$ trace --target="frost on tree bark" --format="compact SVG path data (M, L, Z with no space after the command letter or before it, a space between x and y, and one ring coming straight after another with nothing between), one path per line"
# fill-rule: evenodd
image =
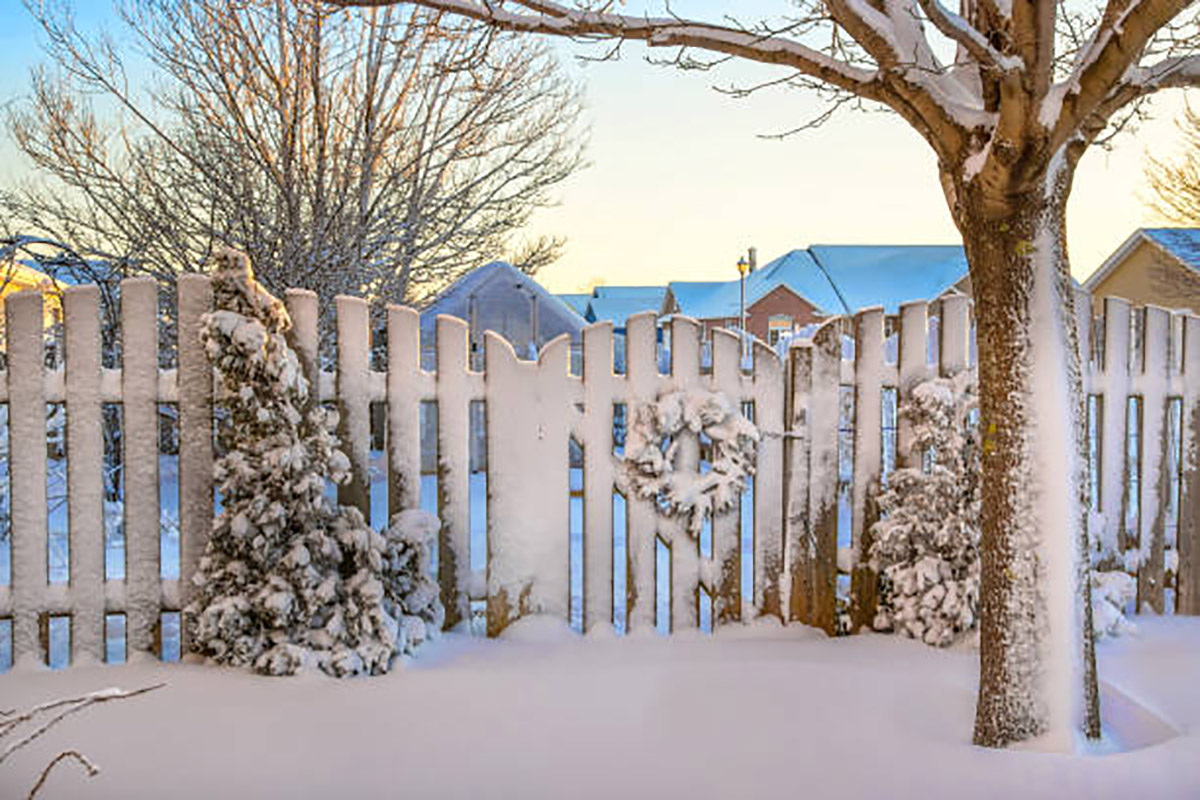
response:
M1040 188L998 204L977 193L967 193L960 209L977 310L982 450L982 487L980 684L975 731L976 744L995 746L1043 735L1055 721L1058 730L1073 730L1075 678L1070 667L1078 658L1083 667L1083 728L1094 737L1099 735L1099 709L1094 656L1087 550L1085 465L1086 421L1069 270L1064 241L1064 215L1072 165L1052 164L1044 180L1030 182ZM1064 652L1063 630L1080 631L1082 653ZM1052 596L1055 587L1071 586L1071 596ZM1065 493L1076 497L1061 497L1064 475L1071 475ZM1065 615L1083 614L1077 622Z
M212 283L216 310L202 317L201 340L217 372L215 405L227 413L217 433L223 453L213 471L223 504L194 578L195 598L186 610L188 641L193 650L220 662L278 676L314 666L335 676L386 673L398 652L408 652L440 629L443 615L435 583L425 574L429 543L438 526L436 519L413 509L396 515L386 536L367 527L359 509L333 505L325 496L326 479L345 482L350 465L336 438L337 415L316 404L308 407L309 384L285 336L291 322L284 305L259 286L244 255L226 250L217 256Z

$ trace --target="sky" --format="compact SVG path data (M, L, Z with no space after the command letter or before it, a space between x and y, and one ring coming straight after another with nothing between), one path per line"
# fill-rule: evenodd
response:
M815 244L959 244L938 183L933 151L901 119L888 113L840 113L822 127L780 139L767 137L796 127L822 110L818 98L796 90L768 90L739 101L715 91L714 86L753 85L782 74L773 67L736 62L702 74L646 64L647 47L627 42L619 62L581 63L576 56L599 51L567 41L554 41L565 69L584 86L589 167L569 179L556 194L557 204L534 215L530 233L566 236L565 255L538 275L552 291L579 291L596 284L661 284L673 279L720 280L736 278L736 261L753 245L762 264L791 250ZM1178 151L1181 139L1174 123L1185 101L1179 91L1154 99L1153 118L1135 134L1121 137L1110 153L1093 148L1080 163L1068 209L1068 242L1073 274L1083 280L1139 226L1164 223L1146 206L1149 193L1143 173L1147 151L1161 157ZM36 34L19 0L0 0L0 106L26 92L29 68L40 59ZM785 11L788 0L673 0L674 13L720 23L724 10L735 6L742 22ZM10 182L24 173L11 143L0 139L0 181ZM109 14L106 0L76 2L79 24L92 26ZM661 10L661 0L627 0L626 13Z

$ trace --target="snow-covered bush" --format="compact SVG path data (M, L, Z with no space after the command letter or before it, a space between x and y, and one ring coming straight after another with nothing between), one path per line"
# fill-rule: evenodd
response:
M356 508L336 507L325 497L325 480L344 481L350 466L335 437L336 413L315 405L305 412L309 386L284 336L291 323L284 306L257 283L245 255L226 250L217 256L212 278L216 311L204 316L201 337L218 376L214 398L225 422L217 431L222 455L213 471L223 502L194 581L199 591L185 613L192 649L219 662L274 675L290 674L307 665L338 676L386 672L397 652L409 650L440 625L440 606L424 572L428 521L401 514L387 537L369 528Z
M916 386L900 411L913 433L905 465L889 474L886 487L877 498L882 517L871 527L870 564L881 576L881 597L874 627L878 630L892 630L938 647L948 645L976 625L979 594L980 466L978 433L970 418L977 404L973 372L966 371L952 378L934 378Z
M1137 580L1125 571L1113 571L1093 571L1091 578L1093 621L1093 629L1097 638L1127 634L1136 630L1136 626L1125 617L1124 610L1137 596Z

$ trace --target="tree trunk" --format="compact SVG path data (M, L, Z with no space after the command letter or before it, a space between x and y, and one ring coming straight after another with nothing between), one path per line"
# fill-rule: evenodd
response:
M1099 736L1099 714L1091 620L1085 501L1085 408L1065 239L1065 203L1070 184L1070 168L1063 166L1054 177L1024 195L1008 195L1001 204L971 197L957 210L970 266L977 314L983 474L982 493L980 679L974 737L975 744L995 747L1052 733L1055 748L1069 748L1074 731L1082 725L1090 737Z

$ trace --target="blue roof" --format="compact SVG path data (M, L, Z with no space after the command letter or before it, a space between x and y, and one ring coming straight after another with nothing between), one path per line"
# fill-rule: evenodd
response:
M735 316L738 312L738 289L736 280L732 285L733 297L732 309L728 308L727 296L730 288L730 282L673 281L669 283L668 287L679 309L679 313L699 319Z
M633 314L650 310L656 314L661 310L661 298L656 303L653 297L637 296L630 297L598 297L590 300L585 317L589 322L612 321L614 328L620 329L625 327L626 318Z
M746 304L752 305L781 286L804 298L823 314L843 314L882 305L888 313L897 313L900 305L909 301L934 299L968 275L965 252L960 245L930 246L815 245L807 249L794 250L772 261L749 275L746 280ZM700 319L736 317L740 307L740 281L726 282L673 282L669 285L681 313Z
M965 251L961 245L909 245L889 246L851 245L814 245L808 249L832 284L837 287L844 304L834 312L847 313L874 306L883 306L887 313L896 313L902 303L919 300L932 300L945 292L969 274Z
M562 293L554 295L568 305L573 310L582 316L585 316L588 303L593 295L586 293Z
M666 292L666 287L660 286L612 286L600 285L595 287L593 294L594 298L615 299L645 299L652 300L651 304L656 310L661 304Z
M1185 264L1193 269L1200 270L1200 229L1194 228L1145 228L1143 233L1161 247L1169 252Z

